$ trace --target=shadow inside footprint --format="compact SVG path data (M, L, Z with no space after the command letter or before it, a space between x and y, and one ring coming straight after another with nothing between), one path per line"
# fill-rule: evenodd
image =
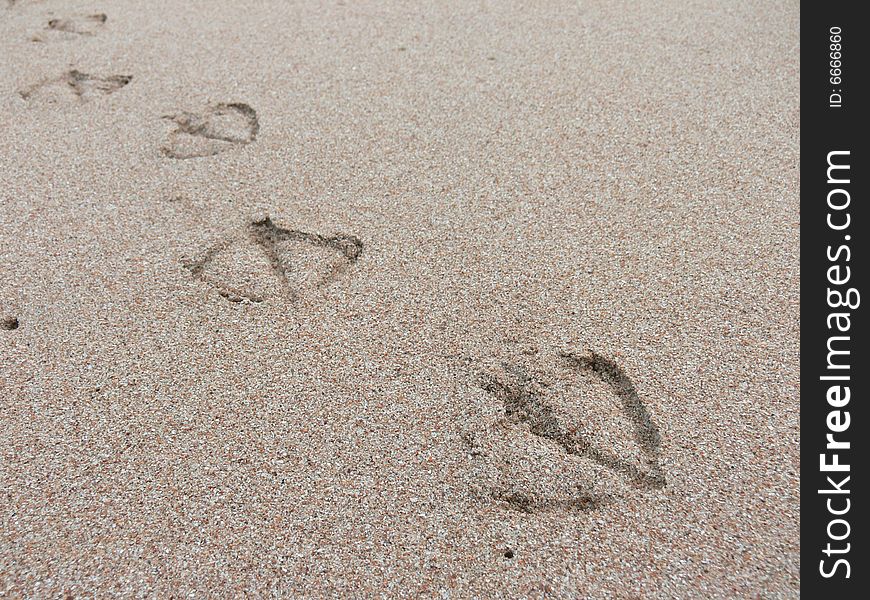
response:
M41 82L19 92L23 99L35 102L39 101L51 104L73 102L83 103L115 92L130 83L132 76L128 75L115 75L103 77L89 74L73 69L56 78Z
M216 155L237 146L249 144L255 140L259 130L259 121L255 110L245 103L219 103L208 107L201 113L182 112L174 115L168 115L163 118L174 122L176 126L162 148L163 155L176 159L186 159Z

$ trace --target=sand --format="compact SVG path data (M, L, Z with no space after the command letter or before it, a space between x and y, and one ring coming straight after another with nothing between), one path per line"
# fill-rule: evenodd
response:
M799 17L798 2L629 1L621 2L352 2L18 0L0 8L0 484L0 597L150 596L674 598L792 597L798 594Z

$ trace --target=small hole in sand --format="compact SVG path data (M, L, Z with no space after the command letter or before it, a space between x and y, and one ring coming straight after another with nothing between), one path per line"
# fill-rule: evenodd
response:
M9 316L10 317L3 317L0 323L0 328L7 330L16 330L19 326L19 322L17 318Z
M506 549L504 552L504 557L508 559L513 559L514 557L514 552L510 549Z

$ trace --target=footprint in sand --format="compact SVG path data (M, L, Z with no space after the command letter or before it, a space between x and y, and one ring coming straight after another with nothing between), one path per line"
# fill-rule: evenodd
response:
M492 421L462 434L473 464L472 479L483 494L524 512L573 508L585 509L594 507L610 494L601 492L598 485L603 478L619 480L637 489L651 490L664 488L666 479L659 462L661 440L659 432L629 377L614 361L592 351L577 354L563 353L551 356L524 356L506 364L493 365L478 374L477 384L497 406Z
M33 42L46 42L56 40L65 40L74 39L81 36L94 36L104 27L107 20L107 15L103 13L87 14L73 15L61 18L54 18L49 20L43 31L36 34L31 38Z
M194 278L209 284L224 298L231 302L244 303L260 303L269 298L280 297L293 301L308 293L329 285L360 257L363 245L357 237L342 234L327 236L279 227L267 216L253 221L243 230L223 240L196 258L183 260L182 264Z
M185 159L212 156L233 148L251 143L255 140L259 130L259 121L255 110L245 103L219 103L208 106L200 113L183 112L163 117L176 125L162 148L163 154L173 159Z
M22 98L33 103L56 104L69 104L84 103L114 93L131 82L133 76L127 75L99 76L87 74L77 70L71 70L56 78L42 81L19 92Z

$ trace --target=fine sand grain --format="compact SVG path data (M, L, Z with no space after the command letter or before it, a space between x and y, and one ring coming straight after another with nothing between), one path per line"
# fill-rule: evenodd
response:
M0 575L0 597L140 596L693 598L792 597L798 595L799 17L798 2L626 1L473 2L20 0L0 4Z

